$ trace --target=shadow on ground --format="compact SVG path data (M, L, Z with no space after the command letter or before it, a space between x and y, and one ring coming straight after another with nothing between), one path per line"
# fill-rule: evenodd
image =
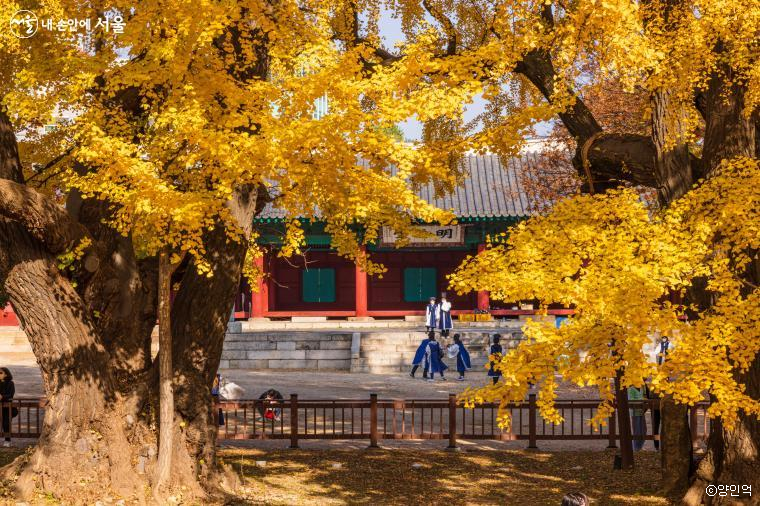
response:
M668 505L673 503L657 492L660 486L659 455L653 452L644 452L636 454L636 471L612 471L614 451L544 453L523 451L477 451L471 452L384 450L323 451L315 450L278 450L274 451L231 449L222 451L223 460L246 477L245 497L239 504L413 504L421 502L445 504L559 505L564 494L571 491L581 491L589 495L594 504ZM411 465L415 463L422 465L415 470Z

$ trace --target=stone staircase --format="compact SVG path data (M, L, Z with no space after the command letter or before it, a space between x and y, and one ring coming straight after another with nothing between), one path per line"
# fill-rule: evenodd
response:
M354 355L351 366L351 372L384 373L391 373L407 371L411 368L411 363L418 347L427 336L423 330L414 332L375 332L362 334L360 350L358 356ZM472 371L483 371L488 358L492 334L499 333L502 337L501 344L506 349L516 346L523 338L519 323L512 325L489 329L467 328L455 329L455 332L460 334L462 341L469 352L472 364ZM450 335L448 339L437 336L437 340L444 348L454 342ZM449 359L447 354L443 361L453 370L456 366L456 359Z

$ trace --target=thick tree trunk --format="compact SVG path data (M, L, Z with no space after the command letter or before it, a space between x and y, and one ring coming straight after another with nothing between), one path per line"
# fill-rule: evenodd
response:
M140 503L150 502L150 493L156 468L155 395L157 384L151 380L150 334L156 320L156 266L154 260L136 261L130 240L120 236L103 224L108 208L106 203L86 200L65 210L46 204L40 208L50 211L38 213L39 230L54 229L44 220L85 228L93 242L81 267L74 271L75 283L58 270L56 253L49 250L56 244L40 234L30 234L24 224L0 216L0 282L11 298L39 364L48 403L45 413L40 440L30 456L22 456L4 470L3 476L15 484L18 497L29 499L38 491L51 494L66 504L93 504L97 499L123 498ZM0 178L23 184L15 137L7 117L0 113ZM196 473L184 473L182 467L172 470L171 482L184 490L184 498L200 498L206 495ZM175 448L184 440L175 433ZM41 196L30 192L35 203Z
M663 89L655 92L651 98L652 114L652 140L655 148L654 171L658 199L661 206L666 207L690 190L694 182L691 158L682 121L680 108L673 106L670 91ZM686 406L676 405L670 396L664 396L661 400L662 431L661 458L664 491L669 495L682 494L688 486L692 455L691 434L688 423Z
M211 411L212 402L210 388L219 365L225 335L235 296L239 287L243 264L248 246L242 242L230 242L221 226L206 235L205 242L208 250L217 252L213 258L213 276L209 277L198 273L191 264L182 278L180 291L175 298L172 310L172 331L174 342L176 415L184 422L185 428L182 433L182 456L177 456L192 465L193 471L204 481L221 481L224 488L234 488L237 484L236 478L228 472L220 473L216 457L216 437L218 429ZM260 194L255 197L242 190L230 204L234 215L246 233L250 233L254 214L262 207L264 200ZM212 300L218 303L209 304Z
M13 265L5 274L5 286L13 302L40 366L48 402L40 440L30 459L17 462L14 471L18 473L17 489L22 497L29 497L37 488L52 493L64 502L85 503L108 494L137 499L142 496L146 482L135 474L132 462L137 459L140 447L145 443L150 444L150 433L141 429L135 403L127 402L117 390L113 377L108 368L108 355L87 315L79 296L57 270L54 258L15 225L6 222L0 225L0 237L11 239L14 249L10 254Z
M661 413L662 425L660 433L661 441L661 460L663 487L666 494L670 496L684 493L689 485L689 475L692 457L692 448L691 435L688 422L688 406L674 402L671 396L662 396L661 401Z
M759 496L754 492L760 489L760 420L740 413L736 426L730 430L714 420L708 443L707 453L697 469L696 477L682 502L688 505L699 505L703 500L710 504L734 504L738 503L757 504ZM737 84L728 83L725 77L732 78L731 70L724 68L710 80L708 88L702 97L701 106L705 118L704 167L706 177L711 176L723 160L729 160L737 156L757 157L756 124L752 116L745 116L744 88ZM756 356L748 371L736 378L747 387L745 393L754 399L760 399L760 356ZM744 494L738 501L734 498L709 497L706 492L707 485L751 485L753 493L751 497ZM752 265L746 275L754 285L758 284L758 270L756 265Z
M760 488L760 422L756 418L742 415L733 429L728 431L719 421L714 421L708 442L708 449L697 470L695 479L684 498L683 503L689 506L696 506L705 502L709 504L759 504L757 492ZM740 499L732 498L711 497L705 492L709 485L747 485L751 486L752 495L742 495ZM747 387L747 394L756 399L760 399L760 357L756 357L750 370L740 378Z

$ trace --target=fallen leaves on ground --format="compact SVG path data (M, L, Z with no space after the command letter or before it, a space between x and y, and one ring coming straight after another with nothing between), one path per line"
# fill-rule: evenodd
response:
M222 460L246 478L240 504L272 505L413 504L420 502L447 504L508 505L559 505L564 494L571 491L584 491L597 504L667 505L672 503L659 493L660 483L659 454L652 452L636 453L636 469L632 471L612 470L614 451L563 452L549 453L510 450L453 452L430 450L422 451L400 450L282 450L226 449L221 452ZM266 461L265 467L257 466L256 461Z

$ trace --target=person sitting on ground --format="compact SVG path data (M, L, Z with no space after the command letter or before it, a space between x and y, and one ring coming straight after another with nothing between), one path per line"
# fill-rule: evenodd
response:
M13 377L9 369L5 367L0 367L0 401L3 403L11 403L15 394L15 385L13 381ZM11 419L18 415L18 409L10 406L3 406L0 413L2 429L5 436L3 446L9 448L11 440L10 433L11 423Z
M458 381L464 381L465 377L465 371L471 368L470 356L469 353L462 342L460 334L456 333L453 336L454 343L448 347L449 358L456 358L456 367L459 374Z
M280 392L274 389L269 389L259 396L259 400L263 401L259 407L260 416L259 419L274 420L280 421L282 409L279 407L272 407L280 404L276 401L282 401L284 398Z
M493 339L493 343L490 347L489 355L494 357L495 359L500 360L502 356L503 350L502 346L500 345L500 341L501 337L500 334L494 334ZM495 369L496 362L492 359L489 364L488 376L492 378L494 386L502 375L502 374L499 370Z
M565 495L562 500L561 506L589 506L589 498L585 494L578 492L572 492Z

